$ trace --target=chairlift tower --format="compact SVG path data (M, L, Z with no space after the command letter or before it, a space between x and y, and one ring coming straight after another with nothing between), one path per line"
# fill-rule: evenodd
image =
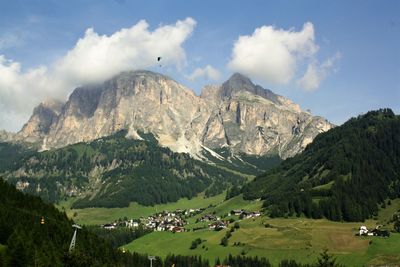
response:
M152 267L152 261L156 259L155 256L148 256L148 258L150 261L150 267Z
M74 228L75 228L75 230L70 244L69 251L70 252L72 252L74 250L76 242L76 238L77 232L78 229L82 229L82 227L78 226L80 225L75 224L71 226Z

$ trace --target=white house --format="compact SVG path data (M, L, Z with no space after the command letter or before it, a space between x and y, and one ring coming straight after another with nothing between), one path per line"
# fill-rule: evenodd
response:
M368 235L368 230L366 226L360 226L359 231L360 236L363 235Z

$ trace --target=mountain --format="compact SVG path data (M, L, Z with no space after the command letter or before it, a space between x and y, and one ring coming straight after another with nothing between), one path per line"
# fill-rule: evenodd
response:
M177 201L181 197L190 198L203 191L206 196L217 194L232 186L241 187L245 182L246 175L257 175L277 165L284 158L292 156L302 150L319 133L329 129L333 126L322 117L314 117L289 100L257 85L241 74L235 74L222 85L206 87L198 97L192 91L163 75L147 71L123 72L102 84L80 87L74 90L65 104L55 100L46 100L34 109L32 116L16 135L3 135L14 143L0 143L0 157L4 160L0 170L0 176L24 192L38 195L47 201L56 202L73 196L76 200L73 207L121 207L133 202L148 205Z
M55 202L71 197L75 197L74 208L91 207L123 207L128 206L130 202L137 202L144 205L150 205L176 201L183 197L191 198L201 192L205 192L206 197L221 193L230 186L242 186L245 182L245 177L214 164L210 164L194 159L187 154L173 152L168 148L160 146L152 134L140 133L142 140L126 138L127 130L122 130L112 135L85 143L81 142L61 148L42 152L27 150L22 146L5 143L0 143L0 154L7 158L7 165L0 169L0 176L24 192L37 195L50 202Z
M299 215L304 214L309 217L318 218L325 217L332 220L341 221L362 221L377 214L379 204L383 203L388 198L392 199L400 197L400 116L396 116L389 108L376 111L372 111L358 117L351 119L342 125L317 136L311 144L300 154L283 162L279 166L256 178L244 190L244 197L248 199L261 198L265 200L264 206L270 211L271 216Z
M141 138L137 132L152 133L161 145L168 147L175 152L189 153L195 158L204 159L204 152L225 147L229 148L235 155L242 153L261 156L266 155L278 155L282 158L293 156L304 149L318 133L328 130L334 126L321 117L314 117L310 113L302 111L298 105L283 97L252 83L248 78L240 74L234 74L227 82L217 86L207 86L202 92L200 97L195 95L194 92L163 75L147 71L123 72L102 84L80 87L74 90L65 104L48 100L36 107L31 117L14 139L29 142L36 142L44 150L63 147L70 144L89 141L102 137L111 135L121 130L128 130L128 136L137 139Z

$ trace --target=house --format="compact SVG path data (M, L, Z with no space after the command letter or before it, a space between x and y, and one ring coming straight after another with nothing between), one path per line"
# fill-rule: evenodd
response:
M220 221L215 221L217 222L214 222L208 225L209 229L212 230L218 231L222 229L226 228L226 224L224 222Z
M359 230L359 234L360 236L365 235L365 236L368 235L368 230L366 226L360 226Z
M260 217L261 215L262 214L258 211L256 211L252 213L253 217Z
M130 220L126 221L125 222L125 226L129 228L138 228L139 224L138 222L133 221L133 219Z
M238 216L242 214L243 210L232 210L231 213L231 215L237 215Z
M156 227L156 231L165 231L165 227L166 228L163 224L161 224Z
M382 230L380 229L380 225L377 225L375 229L371 230L368 230L366 226L360 226L359 231L359 235L362 236L377 236L386 237L390 237L390 232L387 230Z
M242 211L241 216L244 218L251 218L252 216L252 212L246 211Z
M104 224L103 227L104 229L111 230L116 228L116 224L115 223L113 224Z
M198 221L206 222L207 221L213 221L217 220L217 217L211 214L205 214L207 215L203 215Z
M174 227L174 229L173 227L171 231L174 233L184 232L184 228L182 227Z
M373 230L369 232L374 236L389 237L390 237L390 232L387 230L382 230L380 229L381 225L379 225Z

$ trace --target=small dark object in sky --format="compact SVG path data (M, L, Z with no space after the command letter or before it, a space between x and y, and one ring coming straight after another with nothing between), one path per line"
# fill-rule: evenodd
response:
M161 59L161 57L157 57L157 61L160 61Z

